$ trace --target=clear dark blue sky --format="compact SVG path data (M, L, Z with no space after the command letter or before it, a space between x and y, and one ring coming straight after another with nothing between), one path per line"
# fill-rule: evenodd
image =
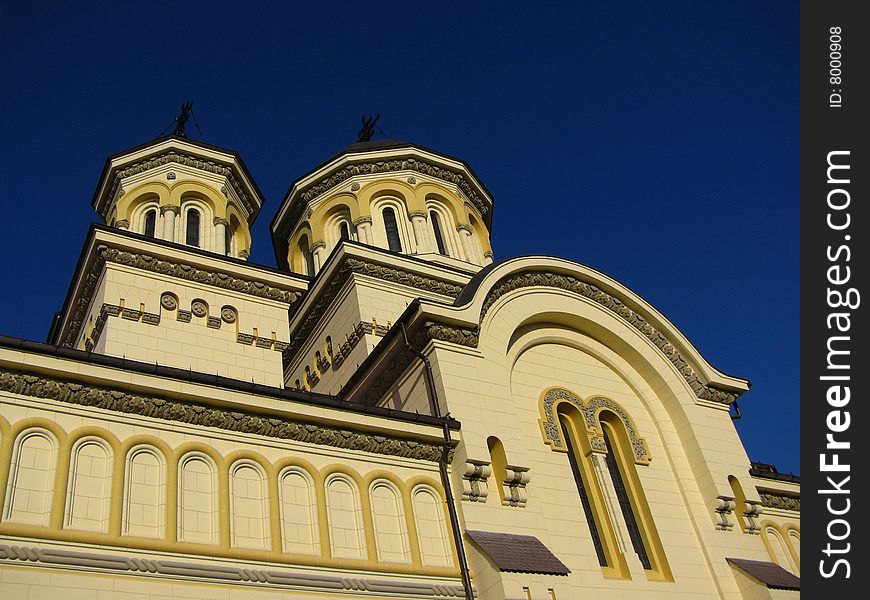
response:
M254 229L253 261L274 265L267 226L291 181L354 140L361 114L380 112L382 129L391 137L411 141L466 159L495 195L493 246L497 258L536 253L566 257L599 269L640 293L682 330L716 368L751 380L754 388L740 401L746 417L737 424L752 459L777 464L781 470L799 472L798 71L798 5L785 2L649 2L493 3L481 8L471 3L161 3L2 3L0 33L5 74L0 99L0 194L3 204L5 243L0 258L0 333L43 341L53 313L60 308L93 213L89 204L105 156L148 141L170 124L182 100L192 99L205 141L240 152L268 200Z

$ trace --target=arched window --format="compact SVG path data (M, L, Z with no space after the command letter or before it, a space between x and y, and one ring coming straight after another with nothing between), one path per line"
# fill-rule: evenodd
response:
M603 428L602 433L607 450L605 459L615 490L617 498L633 548L645 570L651 570L652 568L648 554L629 495L625 483L625 479L621 473L615 449L605 428Z
M366 555L365 542L363 532L363 523L358 492L356 487L350 479L342 475L336 475L329 479L326 484L327 513L328 517L331 551L333 557L342 558L364 559Z
M434 235L438 251L442 255L448 255L446 248L442 231L438 215L435 211L430 211L430 217L434 231Z
M570 466L573 474L592 540L600 566L605 567L609 566L607 554L605 552L600 533L600 527L597 521L597 511L593 507L590 497L587 477L581 469L578 460L578 448L573 433L569 418L563 414L559 414L559 421L562 434L565 444Z
M227 228L225 235L225 255L231 256L232 248L232 244L233 238L235 234L235 228L230 224Z
M182 542L213 544L218 542L218 486L215 467L212 461L203 454L191 453L180 460L178 483L178 540Z
M315 274L314 259L313 254L310 250L307 238L303 238L300 244L300 251L306 274L313 277Z
M200 247L200 212L196 209L192 208L187 210L186 225L186 244L191 246Z
M389 250L396 252L402 252L402 247L401 240L394 210L390 207L387 207L382 210Z
M350 229L348 223L345 221L340 224L340 239L345 240L350 240Z
M144 228L144 235L151 238L155 238L156 220L157 210L150 210L145 213Z

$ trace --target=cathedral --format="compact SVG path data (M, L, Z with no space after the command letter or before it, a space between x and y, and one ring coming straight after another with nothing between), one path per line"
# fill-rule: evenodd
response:
M798 478L750 461L733 424L732 413L749 383L714 368L663 314L621 283L587 266L555 257L527 256L499 261L490 247L494 198L465 161L421 145L364 136L295 181L277 207L269 227L277 268L251 263L252 227L265 198L238 153L185 137L183 129L107 158L91 203L101 223L90 226L66 296L44 343L0 336L0 597L11 600L56 597L72 600L371 598L562 600L627 598L757 600L800 596L800 484Z

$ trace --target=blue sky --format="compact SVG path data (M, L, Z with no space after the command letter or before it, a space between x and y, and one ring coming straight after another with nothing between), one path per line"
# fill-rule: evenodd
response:
M549 3L304 3L209 3L65 4L5 3L0 9L0 39L6 76L0 96L0 191L4 203L6 246L0 257L0 333L43 341L53 314L60 308L93 213L89 203L106 156L152 139L171 123L181 102L190 98L205 141L240 152L267 200L254 229L253 261L274 265L267 226L290 182L354 140L362 113L381 113L380 127L391 137L415 142L465 159L495 195L493 242L496 259L525 254L559 255L599 269L640 293L682 330L716 368L752 380L753 388L740 402L746 416L737 425L751 458L799 473L798 4L791 2L625 2Z

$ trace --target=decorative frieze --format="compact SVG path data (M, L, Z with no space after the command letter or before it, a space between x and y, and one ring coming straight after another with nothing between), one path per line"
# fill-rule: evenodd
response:
M65 336L60 342L61 347L74 347L79 336L104 265L108 262L195 282L262 298L284 302L291 305L299 299L302 293L268 285L259 281L237 278L222 272L208 270L194 267L188 264L162 260L150 255L128 252L100 244L96 249L94 261L84 278L84 283L75 302ZM180 310L178 319L182 320Z
M179 309L177 312L177 320L184 323L190 323L192 319L192 312L187 310Z
M162 154L148 158L117 171L105 197L113 198L123 179L152 169L164 165L173 163L191 167L211 173L220 175L225 177L234 190L240 202L245 209L248 215L253 215L258 211L258 207L253 204L241 184L235 176L231 167L224 163L204 159L188 154L181 154L174 150L170 150ZM107 202L101 209L100 215L105 219L111 204Z
M766 508L776 509L796 512L800 512L800 498L801 497L773 491L760 491L759 495L763 505Z
M237 342L246 345L251 345L254 340L254 336L250 334L239 332L237 335Z
M703 383L686 360L664 334L655 328L641 315L627 306L622 301L591 284L586 283L572 276L546 271L528 271L507 276L501 280L491 289L481 309L480 318L481 322L489 309L500 297L515 290L535 286L552 287L576 293L592 300L611 311L651 341L677 369L692 389L698 398L724 404L731 404L738 398L738 393L723 390L711 385Z
M129 393L124 389L106 387L0 369L0 391L111 411L255 435L335 447L345 449L436 462L441 459L442 444L415 441L395 436L376 435L348 428L333 427L313 422L292 419L281 415L264 415L258 412L218 408L201 403L180 401L175 399Z
M320 196L353 177L359 175L396 173L402 171L415 171L456 185L484 218L490 211L489 204L479 195L474 187L462 173L433 163L425 159L403 158L391 160L364 160L347 165L328 174L318 181L305 187L300 190L287 215L278 226L276 233L279 239L285 240L289 239L292 228L296 225L308 205Z
M492 475L492 469L489 462L468 459L465 465L465 469L462 480L462 500L473 502L486 502L488 495L487 479Z
M214 329L220 329L222 321L220 317L213 317L209 316L207 319L207 327Z

